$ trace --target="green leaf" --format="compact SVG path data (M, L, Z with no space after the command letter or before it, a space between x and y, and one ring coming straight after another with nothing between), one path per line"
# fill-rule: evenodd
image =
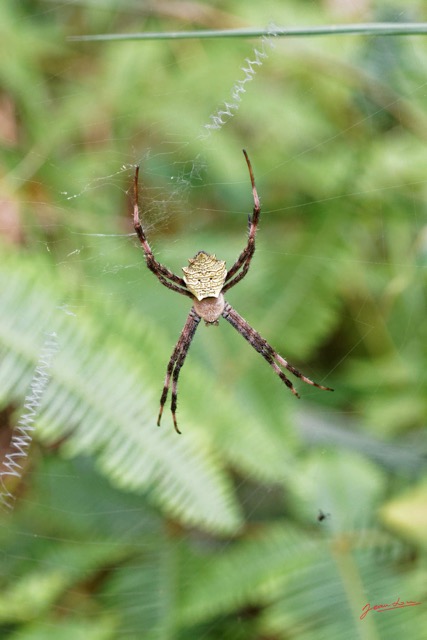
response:
M49 549L45 555L39 558L40 568L27 572L2 591L0 595L0 624L25 622L39 618L45 614L72 585L90 577L102 568L123 559L127 554L123 548L119 548L113 543L104 543L100 545L89 545L85 544L69 546L62 545Z
M117 636L117 625L115 620L107 616L98 616L96 620L79 616L73 616L60 620L56 620L52 618L27 625L23 628L9 636L13 640L114 640Z
M382 520L387 527L395 531L404 538L422 546L426 549L427 545L426 530L427 532L427 482L424 482L412 488L401 495L387 502L381 509L380 515Z

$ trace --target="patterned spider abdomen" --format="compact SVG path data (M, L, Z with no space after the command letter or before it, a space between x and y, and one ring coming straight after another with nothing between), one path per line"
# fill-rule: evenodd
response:
M182 268L184 275L184 280L190 292L200 301L205 298L213 297L217 299L225 282L227 271L225 267L225 261L218 260L214 254L210 255L203 251L199 251L195 257L189 260L189 267Z

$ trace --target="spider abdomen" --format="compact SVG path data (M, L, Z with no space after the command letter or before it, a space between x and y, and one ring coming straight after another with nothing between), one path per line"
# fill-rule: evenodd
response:
M203 251L199 251L195 257L189 260L189 266L183 268L184 276L184 280L189 291L200 301L207 298L217 298L221 291L225 281L227 273L224 261L218 260L214 254L210 255Z
M196 313L204 320L206 324L216 324L224 309L225 303L224 297L221 293L216 297L208 297L201 300L194 299L193 303Z

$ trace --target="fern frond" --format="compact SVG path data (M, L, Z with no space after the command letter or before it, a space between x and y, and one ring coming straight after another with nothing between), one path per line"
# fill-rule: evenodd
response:
M0 348L3 356L0 368L0 385L3 403L19 403L24 396L36 364L41 342L46 331L55 331L58 337L58 351L52 364L52 379L45 394L37 427L37 437L47 444L62 442L61 449L66 455L95 454L100 470L118 486L133 491L150 491L153 500L169 514L186 522L218 531L233 531L239 527L240 519L229 480L218 462L207 447L190 438L179 438L169 429L155 427L158 383L153 378L154 364L157 360L162 336L143 319L116 305L109 305L97 300L96 291L83 311L68 313L65 306L59 307L57 302L67 294L58 280L54 281L42 260L17 260L11 256L3 259L0 268L0 303L4 311L0 320ZM182 410L183 421L191 426L191 418Z
M21 577L16 579L7 587L2 589L0 596L0 624L26 622L39 618L52 608L62 594L73 585L87 579L104 567L123 560L129 552L113 543L104 542L98 545L76 544L71 546L51 547L47 553L39 559L38 568L27 572Z
M231 544L228 548L222 548L221 552L209 557L202 556L186 558L183 572L190 572L192 577L191 581L183 581L183 591L181 607L181 622L185 625L191 625L218 615L223 615L255 602L267 601L279 593L280 584L286 576L286 572L300 566L301 562L306 563L312 552L316 552L312 541L290 526L275 524L256 532L244 541L235 545Z

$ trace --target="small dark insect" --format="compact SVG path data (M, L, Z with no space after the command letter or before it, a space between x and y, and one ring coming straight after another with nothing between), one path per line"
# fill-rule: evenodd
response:
M319 512L317 518L318 521L321 522L330 517L330 513L326 514L321 510L319 508Z
M301 373L285 359L276 352L225 300L223 294L242 280L248 272L255 249L255 237L260 215L260 203L255 184L251 163L245 150L243 151L248 166L252 189L254 204L252 216L249 216L249 229L247 245L242 251L233 266L227 271L224 262L203 251L199 251L194 258L189 259L189 266L183 268L184 277L179 277L156 260L142 228L139 216L138 195L138 186L139 166L136 167L134 181L134 227L145 254L147 266L164 286L191 299L193 304L185 325L168 363L165 381L160 401L160 409L157 422L159 426L172 378L172 391L171 410L175 429L179 434L176 417L178 377L200 320L204 320L206 325L217 325L221 316L231 324L264 358L295 396L299 397L295 388L281 368L286 369L306 383L327 391L333 390L312 381Z

